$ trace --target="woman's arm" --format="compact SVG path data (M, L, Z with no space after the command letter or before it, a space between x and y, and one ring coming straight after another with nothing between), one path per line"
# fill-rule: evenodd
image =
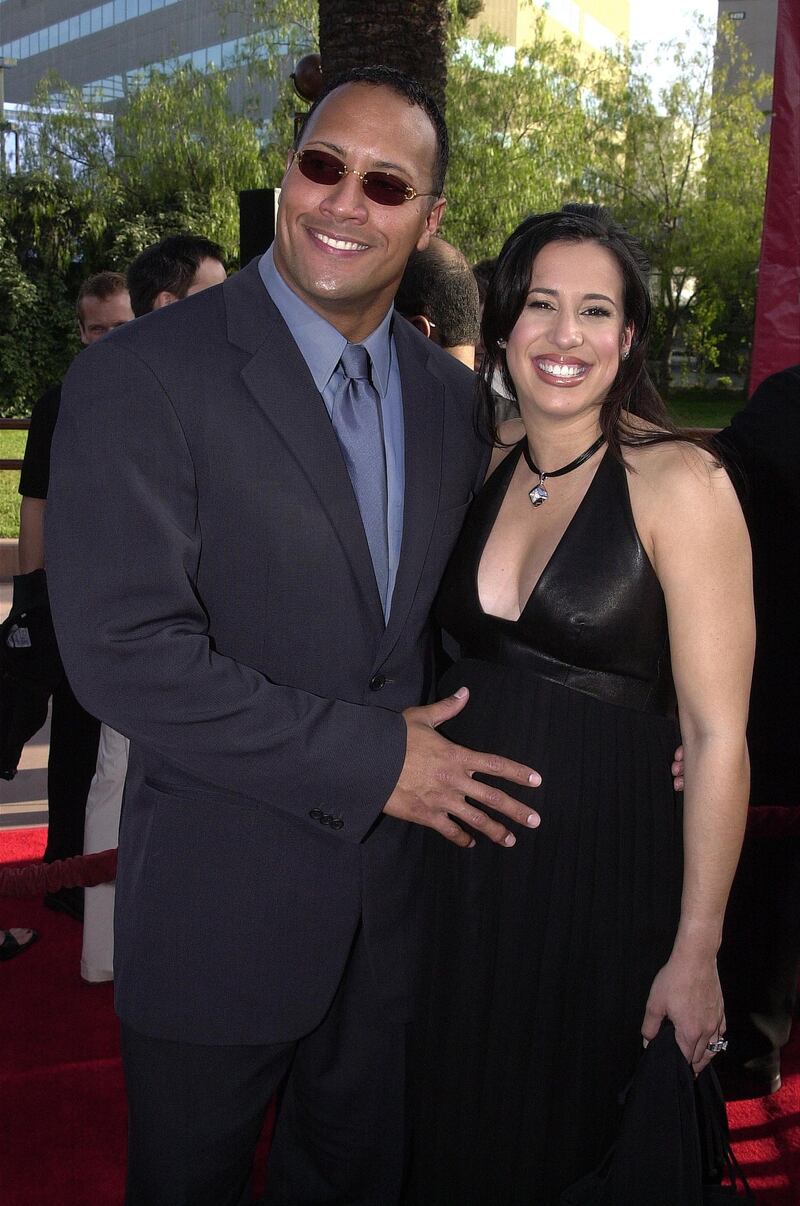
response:
M672 663L685 753L684 874L680 920L671 956L653 982L641 1031L646 1039L654 1038L665 1015L674 1022L678 1044L697 1072L711 1059L705 1045L724 1027L724 1011L716 964L726 903L743 839L749 789L749 770L745 735L754 646L754 626L750 548L743 517L728 475L700 451L676 443L649 450L635 458L640 473L631 475L631 495L640 532L649 537L651 556L666 598Z

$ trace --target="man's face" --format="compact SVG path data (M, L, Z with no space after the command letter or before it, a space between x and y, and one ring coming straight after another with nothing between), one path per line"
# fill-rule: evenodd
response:
M87 346L97 341L111 330L132 320L133 315L127 290L122 290L106 298L100 298L89 295L82 298L80 304L81 316L79 322L81 343Z
M214 285L222 283L226 280L226 270L220 261L211 257L203 258L185 296L190 296Z
M353 342L366 337L380 322L391 303L413 248L425 248L439 224L446 204L443 199L420 196L396 206L384 206L366 198L360 180L351 171L332 186L318 185L304 177L292 156L282 184L274 253L276 267L292 290ZM436 134L427 114L388 87L350 83L334 91L320 104L303 136L302 149L315 148L329 152L360 173L378 169L397 176L421 193L430 193L436 149Z

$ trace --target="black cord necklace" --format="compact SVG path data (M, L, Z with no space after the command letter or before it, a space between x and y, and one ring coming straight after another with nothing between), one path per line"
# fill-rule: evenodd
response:
M548 500L549 495L544 485L546 478L562 476L579 467L592 457L605 441L605 437L602 433L593 444L570 463L555 471L542 471L534 462L530 454L527 437L523 440L523 456L530 470L539 476L539 482L529 492L529 496L532 506L538 507Z

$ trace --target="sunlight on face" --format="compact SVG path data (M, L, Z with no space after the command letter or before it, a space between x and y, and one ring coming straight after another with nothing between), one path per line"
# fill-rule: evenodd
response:
M532 266L530 288L524 307L509 337L506 354L509 371L513 379L521 407L538 409L545 413L568 415L600 406L617 374L621 354L631 346L632 329L624 323L623 279L613 254L595 242L585 240L579 242L559 241L548 244L539 252Z

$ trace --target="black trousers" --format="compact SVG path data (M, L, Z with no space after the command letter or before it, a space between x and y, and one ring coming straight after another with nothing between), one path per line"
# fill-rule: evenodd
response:
M729 901L719 959L720 976L725 999L727 1032L731 1044L723 1063L771 1074L779 1070L780 1048L788 1042L797 1001L798 975L800 971L800 909L797 902L800 879L800 841L797 837L775 838L746 837Z
M96 765L100 727L100 721L89 715L78 702L65 677L53 693L48 768L48 838L44 861L49 862L81 854L83 850L85 813L87 796Z
M384 1019L385 1007L379 999L359 935L328 1015L312 1033L295 1042L260 1046L204 1046L150 1038L122 1025L122 1050L129 1105L129 1144L126 1206L243 1206L251 1201L249 1185L254 1152L268 1103L282 1084L281 1103L268 1167L265 1206L392 1206L399 1201L406 1156L405 1099L406 1024Z

